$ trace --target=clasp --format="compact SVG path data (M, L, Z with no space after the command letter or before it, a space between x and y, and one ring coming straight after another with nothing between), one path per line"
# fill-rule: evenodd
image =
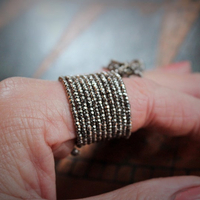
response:
M106 68L106 69L111 71L113 70L118 73L123 77L128 77L132 75L136 75L137 76L142 77L142 73L144 69L143 64L138 60L133 60L132 62L128 62L124 63L113 60L112 60Z

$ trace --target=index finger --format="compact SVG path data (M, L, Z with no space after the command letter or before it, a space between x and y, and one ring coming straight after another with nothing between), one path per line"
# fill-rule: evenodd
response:
M184 93L170 89L166 87L162 86L144 78L133 77L124 79L130 101L131 107L132 121L133 125L132 130L133 132L143 127L148 128L154 128L168 134L172 136L179 136L189 134L195 135L199 134L200 128L200 121L199 123L200 115L200 103L199 99Z
M9 127L7 123L12 122L12 119L22 119L27 118L34 122L33 124L25 123L23 125L28 127L12 127L13 130L21 128L30 129L39 129L44 136L46 142L56 154L58 156L64 157L70 153L70 149L66 147L66 142L71 141L76 138L75 130L69 105L64 88L60 82L21 78L12 78L3 81L0 85L0 108L1 112L0 121L5 123L0 123L0 128L5 129ZM194 134L199 136L200 103L199 99L193 97L183 93L166 88L157 84L150 80L143 78L132 77L124 79L131 106L132 124L132 132L133 132L143 127L152 127L160 130L172 136L179 135ZM67 146L71 148L73 147L68 142ZM18 124L19 120L15 120L15 125Z

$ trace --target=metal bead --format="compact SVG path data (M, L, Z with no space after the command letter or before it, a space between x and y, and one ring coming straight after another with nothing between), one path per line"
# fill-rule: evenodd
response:
M78 149L74 148L71 153L71 155L76 156L80 154L80 151Z

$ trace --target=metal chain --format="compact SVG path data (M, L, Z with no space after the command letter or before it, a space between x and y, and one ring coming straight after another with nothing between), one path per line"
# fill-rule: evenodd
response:
M77 137L76 146L80 148L85 145L104 140L109 140L113 138L120 138L122 137L129 138L131 134L131 129L132 125L131 118L130 105L125 86L123 82L122 77L127 77L134 75L142 77L143 65L138 60L134 60L129 63L123 63L116 61L111 61L106 68L109 72L104 72L93 74L86 75L70 76L60 77L59 79L63 84L67 93L73 117L76 130ZM80 151L76 148L70 153L73 155L77 155Z

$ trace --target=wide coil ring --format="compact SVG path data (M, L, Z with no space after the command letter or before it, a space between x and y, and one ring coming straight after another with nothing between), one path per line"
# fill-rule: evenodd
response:
M63 84L65 88L71 109L72 115L74 119L74 123L77 137L76 142L76 146L79 147L104 140L109 140L113 138L129 138L131 134L131 129L132 125L131 118L131 109L125 85L121 76L117 72L113 71L105 72L105 71L100 73L85 75L59 77L59 79Z

